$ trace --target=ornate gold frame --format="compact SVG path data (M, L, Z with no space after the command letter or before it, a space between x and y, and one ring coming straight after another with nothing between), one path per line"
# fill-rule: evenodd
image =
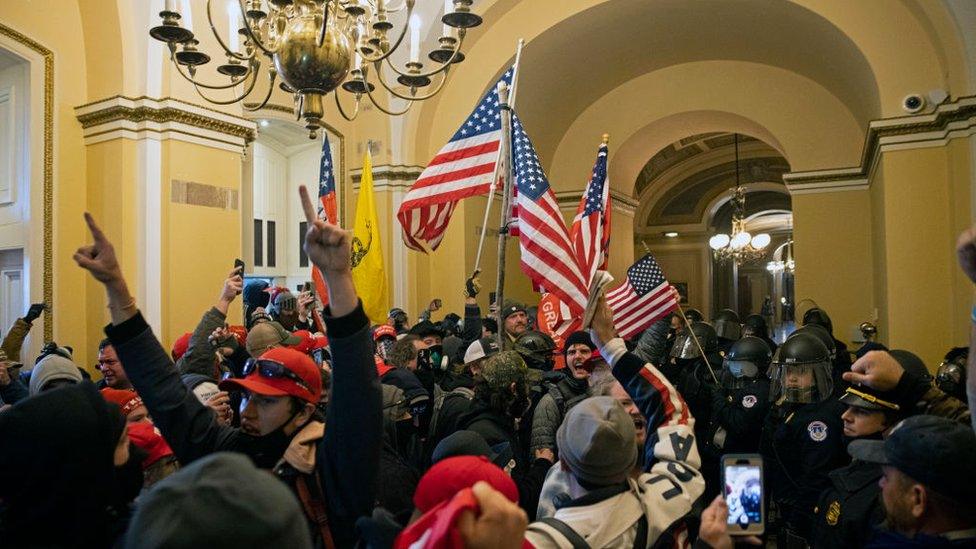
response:
M53 300L53 123L54 93L54 56L52 51L25 35L0 23L0 36L4 36L42 56L44 61L43 138L43 254L42 288L43 299L47 306L43 332L44 340L50 342L53 338L54 315Z

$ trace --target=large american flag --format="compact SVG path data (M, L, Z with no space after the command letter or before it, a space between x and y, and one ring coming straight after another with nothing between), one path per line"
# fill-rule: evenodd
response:
M413 250L424 251L424 243L432 250L437 248L443 238L446 229L458 201L467 197L485 194L489 191L496 165L502 135L497 82L489 90L449 141L430 162L408 192L398 210L397 217L401 224L403 241ZM511 85L513 69L509 68L499 80Z
M570 231L570 237L584 277L587 282L591 281L597 270L604 268L609 247L611 214L607 168L608 145L604 143L600 145L591 178L585 189Z
M543 171L537 155L518 117L513 113L512 119L513 169L515 193L513 208L513 217L517 216L516 225L520 243L522 269L530 278L536 287L543 287L560 298L568 307L573 316L581 315L587 304L588 281L584 278L553 192Z
M625 339L633 337L658 320L678 308L677 294L665 278L661 269L651 254L647 254L628 269L627 278L624 284L607 293L606 298L612 312L615 326L620 336Z

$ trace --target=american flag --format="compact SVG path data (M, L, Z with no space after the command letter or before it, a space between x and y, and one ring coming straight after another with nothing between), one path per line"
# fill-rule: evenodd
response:
M430 162L408 192L398 210L397 217L401 224L403 241L413 250L424 251L424 242L432 250L438 248L458 201L467 197L485 194L490 190L502 136L497 82L485 95L449 141ZM513 69L509 68L499 80L511 85Z
M319 212L319 217L333 224L338 224L336 193L336 187L330 143L327 135L323 131L323 141L321 154L318 195L320 203ZM328 292L324 279L318 269L313 264L311 268L312 278L317 296L323 305L328 303Z
M513 208L513 217L517 216L517 229L520 242L522 270L530 277L536 287L541 287L558 296L560 300L568 306L573 316L581 315L587 304L588 284L584 278L553 192L543 171L537 155L518 117L513 113L512 120L513 166L515 194Z
M585 279L588 283L599 268L604 268L609 244L611 215L607 167L608 145L604 143L599 146L597 158L589 181L582 197L570 231L571 241Z
M612 312L615 326L620 336L625 339L633 337L656 321L677 308L676 293L665 278L661 269L651 254L647 254L628 269L626 283L607 293L606 298Z

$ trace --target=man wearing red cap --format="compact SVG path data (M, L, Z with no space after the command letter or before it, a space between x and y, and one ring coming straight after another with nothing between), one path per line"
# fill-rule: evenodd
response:
M301 502L318 544L327 548L352 546L355 542L355 520L372 512L382 437L381 391L373 361L368 322L351 277L351 233L318 219L305 186L299 190L309 226L304 247L309 258L322 273L329 289L329 305L325 319L334 355L333 394L327 409L328 427L312 416L322 390L320 375L310 357L292 349L272 349L246 364L245 376L223 386L242 389L242 429L221 426L212 410L202 405L181 382L178 371L139 312L125 282L112 245L88 213L86 219L95 244L78 249L73 259L106 287L112 323L106 330L129 376L161 432L183 465L218 450L246 453L257 466L270 469L293 489Z

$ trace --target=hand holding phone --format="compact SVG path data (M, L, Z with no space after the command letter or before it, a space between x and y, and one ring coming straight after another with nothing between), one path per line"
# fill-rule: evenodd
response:
M730 454L722 457L722 469L725 495L728 508L728 533L733 536L758 535L764 533L765 518L762 456L755 454Z

